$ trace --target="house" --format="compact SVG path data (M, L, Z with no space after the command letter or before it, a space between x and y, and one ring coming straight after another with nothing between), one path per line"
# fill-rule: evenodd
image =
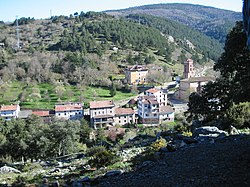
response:
M174 120L175 112L173 108L169 106L161 106L159 109L159 123L161 124L165 122L174 122Z
M55 116L61 118L73 120L78 120L82 118L83 118L84 114L83 108L83 104L82 103L74 102L67 102L63 103L59 103L55 105Z
M138 101L138 111L139 121L144 124L155 124L155 125L159 124L159 107L160 107L159 103L156 98L157 97L151 96L141 96L140 98L139 96L137 103Z
M17 103L17 105L1 105L0 108L0 117L4 118L6 120L10 120L14 118L18 118L18 116L20 111L20 107Z
M146 83L146 78L148 74L148 70L145 66L139 65L134 65L134 66L126 68L125 71L125 80L126 80L128 84L142 84Z
M90 102L90 121L94 129L101 128L109 126L114 126L114 120L115 112L114 108L115 106L113 101L111 100L106 100L102 101L94 101Z
M37 111L32 111L32 114L35 115L36 115L42 118L45 123L50 123L51 122L51 118L54 114L54 111L42 110L35 110Z
M146 90L144 93L145 96L152 96L156 97L157 100L161 107L162 106L167 106L167 93L166 93L162 90L154 88L153 88Z
M172 107L165 105L161 105L161 104L154 95L149 95L151 96L145 95L147 96L142 96L138 98L138 111L139 121L144 124L152 125L156 125L161 124L167 122L173 122L174 120L174 110Z
M114 120L115 124L119 125L134 124L136 123L135 111L131 108L116 108L115 111L115 115Z

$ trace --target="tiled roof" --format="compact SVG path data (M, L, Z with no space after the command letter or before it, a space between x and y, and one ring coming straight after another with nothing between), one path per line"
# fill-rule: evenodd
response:
M149 89L144 92L154 93L158 93L157 92L161 91L161 90L153 88Z
M94 118L113 118L115 116L109 115L99 115L97 116L92 117Z
M174 111L172 107L168 106L161 106L160 109L160 113L173 113Z
M17 110L17 109L19 105L3 105L0 107L0 111L12 111Z
M116 108L115 110L115 114L118 115L131 115L135 113L133 109L131 108Z
M83 109L81 105L56 105L55 108L55 112L68 111L82 110Z
M33 111L32 114L39 115L37 116L44 117L49 116L49 111Z
M131 67L128 67L127 70L129 71L148 71L148 70L145 66L139 65L135 65Z
M156 98L157 97L151 96L142 96L141 99L143 104L159 104Z
M111 100L104 100L102 101L94 101L90 102L90 109L99 108L107 108L114 107L114 102Z
M196 82L203 82L212 81L216 79L213 77L191 77L186 79L181 80L181 82L193 83Z

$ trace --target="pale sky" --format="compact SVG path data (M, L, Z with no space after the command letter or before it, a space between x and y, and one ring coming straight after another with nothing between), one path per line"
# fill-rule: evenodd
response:
M16 16L21 17L33 17L37 19L42 18L46 18L50 17L50 12L52 12L52 15L64 15L68 16L76 12L99 11L118 9L127 8L131 7L150 4L167 3L186 3L197 4L201 5L210 6L223 9L236 11L241 12L242 8L242 0L0 0L0 20L7 21L11 21L15 20Z

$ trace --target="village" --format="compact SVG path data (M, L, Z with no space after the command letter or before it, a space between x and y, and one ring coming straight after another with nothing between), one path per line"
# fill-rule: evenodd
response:
M116 125L123 126L129 124L142 124L145 126L155 126L172 122L175 120L175 113L185 112L187 109L188 96L193 92L201 93L202 86L208 82L215 79L212 77L207 77L199 75L197 76L193 60L188 58L183 64L183 79L171 83L171 85L177 88L175 92L169 92L168 87L155 87L147 89L126 103L122 106L117 106L113 100L91 101L89 104L89 108L84 108L84 104L79 102L63 102L55 104L54 110L22 110L19 104L5 105L1 105L0 112L0 117L6 120L10 120L14 118L19 118L24 119L31 115L41 116L46 123L50 122L51 118L54 117L67 120L80 120L83 118L88 120L92 128L97 129L118 126ZM149 70L146 66L140 65L134 65L130 67L127 67L124 71L126 82L131 85L143 84L147 82L147 77Z

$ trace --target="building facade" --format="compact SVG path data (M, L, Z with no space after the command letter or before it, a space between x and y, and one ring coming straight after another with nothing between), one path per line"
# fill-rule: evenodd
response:
M160 104L155 96L142 96L138 98L138 111L139 121L143 124L152 125L156 125L169 122L173 122L174 120L174 111L172 107L166 105L160 105Z
M17 105L1 105L0 108L0 117L4 118L6 120L10 120L14 118L18 118L18 116L20 111L20 107L17 103Z
M82 103L74 102L67 102L65 103L59 103L55 105L55 115L56 117L65 119L69 120L78 120L82 118L83 118L84 114L83 108L83 104Z
M135 124L136 122L135 111L131 108L116 108L115 110L115 114L114 121L116 125L122 125L131 124Z
M183 78L186 79L191 77L195 77L195 73L196 73L195 71L194 64L192 59L186 59L188 60L184 62L184 67Z
M162 90L154 88L152 88L150 89L145 91L144 94L146 96L152 96L156 97L157 100L160 106L167 106L167 93L166 93Z
M114 108L115 106L113 101L111 100L106 100L102 101L94 101L90 102L90 121L91 123L95 130L96 129L101 128L109 126L114 126L114 120L115 112Z
M145 66L139 65L134 65L134 66L126 68L125 71L125 78L128 84L143 84L147 82L147 79L146 78L148 74L148 70Z

